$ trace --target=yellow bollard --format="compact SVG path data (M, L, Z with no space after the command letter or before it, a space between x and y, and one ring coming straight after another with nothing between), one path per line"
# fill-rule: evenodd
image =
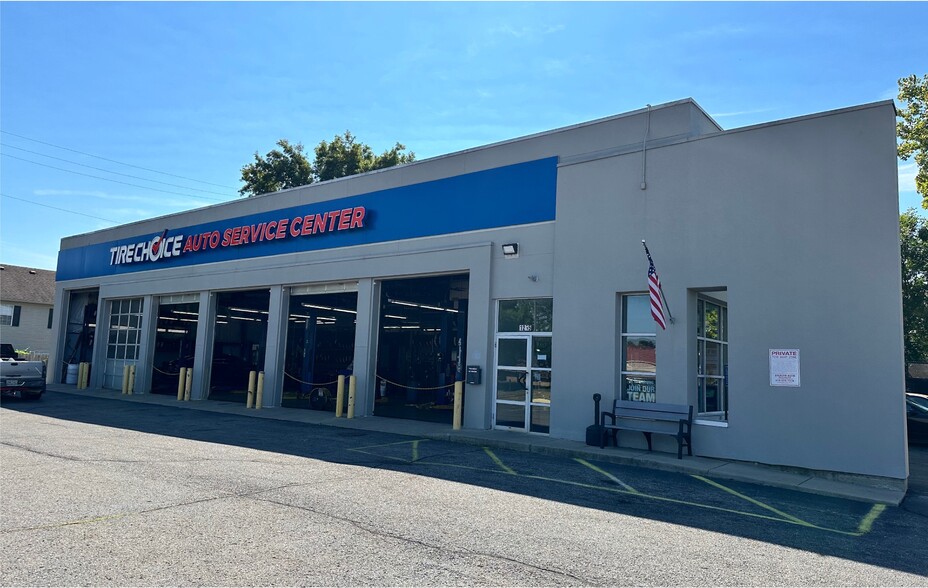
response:
M82 389L83 375L85 367L85 363L80 361L78 370L77 389Z
M182 367L179 372L178 376L177 395L177 400L181 402L184 398L185 389L186 385L186 375L188 368Z
M454 385L453 422L453 429L457 430L461 429L462 423L462 412L463 390L463 381L456 381Z
M131 365L129 371L129 380L127 389L127 393L131 396L134 392L135 379L136 365Z
M257 380L257 389L255 399L255 409L261 409L262 407L263 392L264 386L264 379L265 375L263 371L258 373Z
M129 366L125 365L124 367L122 383L122 388L121 390L122 394L127 394L128 389L129 373Z
M84 362L84 368L82 384L81 385L82 389L85 389L89 387L89 374L91 366L90 362Z
M356 376L352 375L349 378L348 406L347 413L347 419L353 419L355 410L356 386Z
M192 375L193 369L189 367L186 372L184 398L185 401L189 401L191 395Z
M246 408L249 409L253 407L254 403L254 398L256 387L256 383L257 371L250 371L248 383L247 392Z
M340 374L337 378L337 384L336 405L335 414L336 418L340 418L343 413L343 408L345 388L345 376Z

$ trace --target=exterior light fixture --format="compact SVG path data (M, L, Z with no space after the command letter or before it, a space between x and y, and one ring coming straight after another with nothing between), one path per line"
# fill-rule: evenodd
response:
M502 245L502 249L503 253L506 258L512 258L518 256L519 247L518 243L507 243Z

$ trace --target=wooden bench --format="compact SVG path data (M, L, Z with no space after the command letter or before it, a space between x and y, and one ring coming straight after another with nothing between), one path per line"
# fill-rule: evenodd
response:
M682 460L682 452L684 445L688 448L688 455L692 456L691 433L693 417L693 407L686 405L667 404L614 400L613 412L603 411L600 418L600 424L602 428L601 439L601 448L606 447L607 435L611 432L614 446L617 446L617 434L619 430L638 431L644 434L648 444L648 451L652 450L652 433L666 434L675 437L678 443L678 458ZM611 420L611 424L606 423L607 418Z

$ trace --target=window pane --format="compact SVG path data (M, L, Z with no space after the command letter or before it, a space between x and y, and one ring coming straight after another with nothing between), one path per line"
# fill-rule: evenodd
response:
M720 390L721 388L721 380L716 378L705 378L705 412L717 412L723 410L721 402Z
M550 409L547 407L543 407L531 406L531 420L530 431L540 433L549 433L550 413Z
M701 299L697 301L697 336L701 337L704 336L704 319L703 321L704 303Z
M533 316L533 300L501 300L499 303L498 332L518 332L535 331Z
M532 371L532 402L541 402L550 403L551 395L551 372L547 371Z
M623 376L623 388L622 399L626 400L648 402L656 402L656 390L654 377L646 376Z
M727 308L722 306L721 313L722 318L721 339L723 341L728 341L728 335L727 312Z
M516 405L502 404L498 403L496 406L496 425L519 428L525 428L525 411L524 406Z
M498 366L510 366L525 367L527 364L527 341L523 339L499 339L498 344Z
M722 375L721 364L722 359L721 356L721 344L716 342L707 341L705 344L705 374L718 376Z
M130 315L129 318L129 327L134 329L138 329L140 324L140 316L136 315Z
M497 332L552 332L552 323L553 301L549 297L539 299L500 300Z
M527 372L519 370L509 370L501 369L497 371L497 398L501 400L508 400L524 402L526 397L526 384Z
M713 339L720 339L720 306L707 302L705 305L705 337Z
M532 337L532 367L551 368L551 361L552 337Z
M656 369L656 346L654 337L625 337L625 354L624 371L655 373Z
M136 314L141 312L141 299L131 299L130 312L132 313L136 313Z
M553 331L553 300L548 298L534 300L534 320L535 326L534 330L537 332L549 332Z
M623 296L624 305L623 320L623 333L639 333L646 334L655 332L655 324L650 313L650 296L646 294L640 295Z
M115 359L125 359L125 346L121 345L117 345L116 348Z
M127 330L123 329L121 329L117 331L117 341L115 341L119 344L125 344L127 340Z

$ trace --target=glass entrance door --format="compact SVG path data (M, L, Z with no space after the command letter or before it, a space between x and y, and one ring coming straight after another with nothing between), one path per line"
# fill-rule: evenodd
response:
M495 411L494 423L496 428L518 430L547 434L549 430L550 416L551 354L551 335L510 336L497 336L496 346Z

